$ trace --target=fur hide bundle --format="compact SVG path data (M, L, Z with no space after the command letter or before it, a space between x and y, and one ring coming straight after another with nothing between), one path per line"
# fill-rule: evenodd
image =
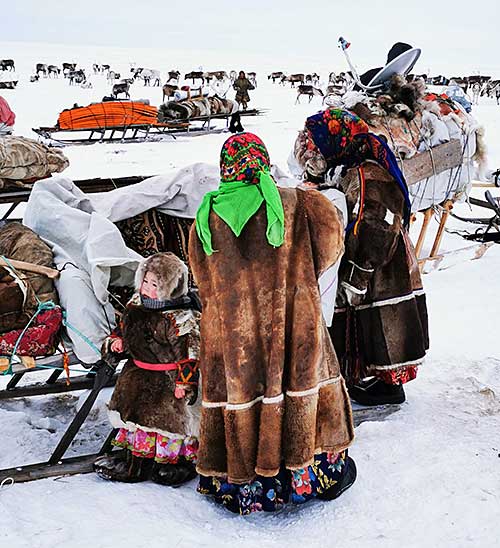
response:
M344 106L359 116L369 124L375 123L375 118L383 116L391 116L400 117L408 121L413 120L417 113L421 111L423 106L422 102L426 91L425 82L419 78L409 82L402 75L394 75L387 91L375 97L368 96L360 92L353 91L345 94L342 101Z
M141 261L136 272L135 281L135 290L139 292L146 273L150 272L156 275L158 279L158 299L162 301L177 299L188 293L188 282L189 274L187 266L174 254L170 252L165 252L156 254Z
M158 113L158 122L166 122L170 120L180 119L184 119L220 114L229 114L235 111L236 103L229 99L221 98L216 95L211 97L197 97L183 100L178 102L174 101L170 101L160 105Z

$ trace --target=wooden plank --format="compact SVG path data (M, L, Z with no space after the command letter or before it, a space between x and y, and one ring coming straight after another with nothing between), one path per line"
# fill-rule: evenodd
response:
M411 185L426 179L436 174L439 174L449 169L457 167L461 165L463 159L461 142L457 138L432 148L432 152L428 151L422 152L417 154L411 158L403 160L401 167L401 161L398 162L404 174L407 184Z
M455 139L432 148L432 155L430 151L421 152L410 158L402 161L398 159L398 164L404 175L408 185L412 185L436 174L439 174L446 170L460 166L462 162L462 148L459 140ZM390 182L392 179L388 172L383 176L378 168L374 177L379 180ZM370 179L371 164L367 162L364 166L366 177Z
M59 277L59 271L52 268L41 265L30 263L23 261L14 260L14 259L0 257L0 265L9 267L10 266L14 267L14 269L24 271L41 274L51 279L55 279Z

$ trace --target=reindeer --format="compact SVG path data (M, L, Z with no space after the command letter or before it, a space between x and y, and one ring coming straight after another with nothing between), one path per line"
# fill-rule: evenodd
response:
M86 78L85 71L84 69L80 69L78 70L73 70L68 74L69 82L70 85L78 84L82 84L86 82Z
M0 60L0 70L4 71L7 70L11 71L15 71L15 67L14 60L10 59L3 59L5 60Z
M132 69L134 78L140 78L144 81L144 86L150 86L152 80L153 82L153 86L160 86L161 79L159 71L154 69L140 68L136 69Z
M192 79L194 85L196 79L201 80L202 84L205 84L205 80L204 73L200 71L192 71L190 72L185 74L184 77L185 80Z
M168 100L170 97L174 97L175 93L175 92L179 90L179 86L177 85L168 84L168 83L164 84L162 89L163 93L163 101L164 103L166 96Z
M44 77L47 77L48 71L48 67L46 64L38 63L36 66L35 71L38 76L41 74L39 73L43 74Z
M247 75L248 80L252 83L255 88L257 88L257 83L256 72L248 72Z
M72 71L73 73L76 69L77 64L75 63L63 63L62 65L62 69L64 77L69 77L71 73Z
M326 89L326 91L324 95L322 103L324 104L328 98L333 97L340 97L346 92L346 88L345 84L329 84Z
M219 81L222 81L228 78L226 71L221 70L219 71L214 71L206 73L205 74L205 80L210 83L210 80L214 78Z
M309 104L314 96L319 96L323 97L324 95L321 89L315 87L311 85L305 84L300 84L297 89L297 96L295 104L300 104L300 99L299 101L301 95L305 95L309 96Z
M229 76L230 80L232 84L236 81L237 77L237 72L235 70L231 70Z
M282 77L281 82L283 85L287 82L291 83L291 87L293 88L295 87L295 83L304 84L304 80L305 76L304 74L294 74L287 77L285 76Z
M172 70L168 72L168 76L167 83L168 83L172 80L177 82L178 83L180 76L180 71L176 70Z
M48 65L47 67L47 71L48 77L52 77L50 76L53 75L57 78L59 77L61 70L60 68L55 65Z
M271 78L274 84L276 80L280 80L283 78L284 74L282 71L277 71L279 72L273 72L269 75L268 76L268 80L271 80Z
M112 97L117 98L119 94L125 94L126 98L130 99L129 88L130 90L130 84L127 82L120 82L114 84L112 90Z
M121 74L112 70L109 70L107 74L107 80L109 84L116 82L114 81L120 79L121 75Z

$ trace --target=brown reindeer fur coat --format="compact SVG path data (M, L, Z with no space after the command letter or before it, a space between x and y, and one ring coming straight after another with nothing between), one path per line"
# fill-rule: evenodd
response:
M151 371L137 367L130 358L125 365L119 377L111 400L108 406L110 421L115 428L124 428L134 431L138 428L145 431L153 431L167 436L171 434L188 436L197 435L199 416L198 406L189 407L184 399L176 399L174 394L177 371ZM137 294L129 304L123 318L123 334L126 352L133 358L148 363L172 363L187 358L192 346L197 354L199 335L199 312L187 310L154 311L143 307L140 303L140 298ZM107 357L106 348L113 340L107 339L104 350L105 357Z
M202 475L227 476L231 483L249 482L257 474L269 477L276 475L282 462L291 470L312 464L315 452L341 451L350 445L354 436L350 404L334 350L323 320L317 279L322 272L337 261L343 249L343 230L334 206L318 192L292 189L280 189L285 215L285 241L280 248L271 248L266 239L266 214L264 205L249 221L238 239L229 228L213 211L210 218L214 254L206 256L193 226L189 244L190 261L202 302L200 363L202 382L202 406L198 471Z
M364 214L357 237L351 230L346 237L346 247L339 273L339 290L333 323L330 329L338 356L343 365L343 372L348 383L354 383L361 378L371 375L381 378L390 384L412 379L404 376L405 369L421 364L429 345L426 300L415 253L407 232L402 226L404 200L402 194L388 172L376 164L368 162L364 164L366 182L366 194ZM351 221L357 217L353 211L359 199L359 183L356 169L352 169L340 183L346 195ZM367 291L364 295L358 296L356 302L349 306L345 290L346 284L359 292Z

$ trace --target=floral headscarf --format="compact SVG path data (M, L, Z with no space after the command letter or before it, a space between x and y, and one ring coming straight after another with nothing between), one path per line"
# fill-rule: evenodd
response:
M254 184L259 182L258 173L262 171L268 171L270 164L269 154L265 145L259 137L250 133L241 133L228 138L223 145L220 156L220 173L222 182L243 181Z
M395 180L404 196L405 202L404 222L407 227L409 220L411 207L407 185L393 153L382 138L370 132L367 124L355 114L345 110L331 108L307 118L305 126L305 131L302 137L306 152L302 154L304 158L308 156L312 158L319 156L323 158L328 168L339 166L352 167L358 167L368 160L373 160L388 171ZM313 165L318 165L317 157Z
M213 253L211 232L209 221L212 209L229 227L238 238L243 229L252 216L256 214L262 204L266 203L267 227L266 234L268 243L274 247L280 247L284 240L284 210L279 192L269 172L270 161L268 151L260 138L250 132L231 136L223 145L220 158L221 183L218 190L205 195L196 215L196 230L207 256Z

